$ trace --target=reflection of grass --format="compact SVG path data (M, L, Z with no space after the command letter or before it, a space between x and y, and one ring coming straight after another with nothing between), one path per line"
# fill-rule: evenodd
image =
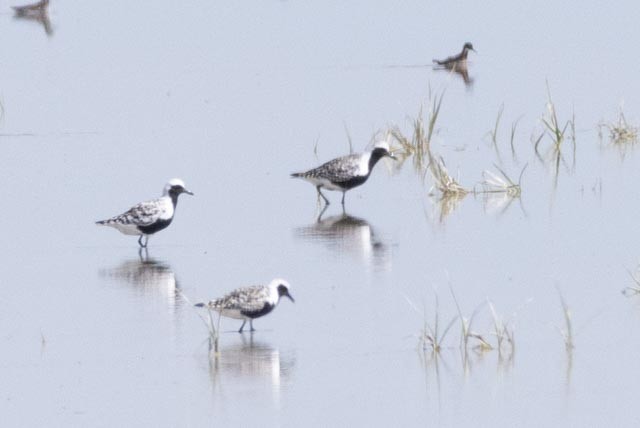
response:
M524 166L521 172L517 183L512 180L501 168L496 165L493 166L499 171L500 175L495 174L490 171L486 170L483 173L484 180L480 185L484 188L483 193L506 193L508 196L516 198L521 195L521 183L522 177L527 165Z
M638 138L638 128L629 124L626 119L621 109L617 121L613 122L603 122L599 124L599 135L602 140L602 130L604 129L608 130L610 142L617 145L628 144L633 144L637 142Z
M565 325L564 329L559 327L558 328L559 332L563 338L567 350L570 351L574 348L573 339L573 330L571 317L571 313L567 303L559 289L558 288L558 292L562 308Z

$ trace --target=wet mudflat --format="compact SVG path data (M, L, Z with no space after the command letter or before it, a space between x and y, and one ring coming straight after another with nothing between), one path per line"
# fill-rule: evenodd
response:
M356 425L459 426L638 425L632 409L640 392L637 365L639 346L640 298L630 290L639 260L637 213L640 206L638 152L633 140L611 141L610 134L622 110L630 128L640 125L638 63L634 56L639 6L561 5L551 11L531 2L520 6L392 5L301 4L294 2L183 5L161 1L153 4L50 2L47 20L15 18L8 6L0 18L0 104L0 174L4 190L0 273L5 293L0 299L0 408L5 424L13 426L114 426ZM207 329L188 301L208 300L242 285L265 283L280 275L290 281L296 304L284 300L272 314L255 321L256 333L237 334L240 322L223 318L218 357L209 352ZM339 193L326 192L332 203L320 218L314 187L288 176L350 151L362 151L376 138L386 138L405 159L380 161L366 185L348 192L343 213ZM160 195L165 181L180 176L196 196L180 199L174 224L150 239L148 251L139 252L134 239L94 225L94 221L121 212L136 202ZM467 194L444 195L432 171L387 131L396 129L411 141L421 109L426 125L438 97L443 98L428 149ZM466 41L474 42L465 73L431 68L431 60L457 53ZM467 353L460 350L461 324L452 289L464 318L473 318ZM569 122L560 145L541 119L553 124L554 114L560 130ZM519 188L519 192L500 191L501 169ZM496 325L506 326L513 339L497 347Z

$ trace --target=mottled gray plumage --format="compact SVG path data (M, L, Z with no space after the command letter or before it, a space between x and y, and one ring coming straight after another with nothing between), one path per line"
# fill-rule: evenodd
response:
M244 321L238 332L242 332L247 320L249 320L251 331L255 331L252 324L253 319L261 317L271 312L278 305L281 296L288 297L291 301L295 301L289 292L290 285L285 279L275 278L266 286L262 285L258 285L240 288L232 291L220 298L212 300L207 303L199 303L194 306L201 307L205 307L218 312L223 316L231 318L240 319Z
M327 162L318 167L302 173L297 173L291 174L295 177L306 178L323 178L337 184L349 181L358 175L360 162L361 154L351 154L334 159Z
M151 200L142 202L135 205L127 211L106 220L98 221L97 224L104 225L114 224L144 226L152 224L159 219L164 212L165 201L161 198Z
M265 303L269 298L269 290L268 286L260 285L256 285L237 289L220 298L210 301L207 306L212 309L219 311L226 310L236 310L242 312L256 312L262 309Z

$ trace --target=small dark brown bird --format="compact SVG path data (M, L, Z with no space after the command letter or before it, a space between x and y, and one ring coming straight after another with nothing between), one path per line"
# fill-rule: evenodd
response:
M20 16L37 15L42 14L48 5L50 0L42 0L38 2L31 4L20 6L13 6L12 8L15 12L16 16Z
M468 42L464 44L462 51L459 54L452 56L445 58L447 59L440 60L434 59L433 62L441 66L450 67L458 63L466 61L468 54L469 50L476 52L471 43Z

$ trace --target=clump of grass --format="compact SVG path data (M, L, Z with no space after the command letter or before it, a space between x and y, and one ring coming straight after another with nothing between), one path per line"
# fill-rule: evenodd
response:
M557 328L563 339L566 347L567 351L571 351L574 347L573 336L573 329L571 317L571 313L567 303L559 289L558 288L558 292L562 308L564 320L565 325L564 328L558 327Z
M434 187L442 194L443 198L450 197L455 197L459 198L465 196L469 191L460 185L457 180L450 175L442 157L433 158L429 166L429 170L434 180Z
M205 303L200 303L194 304L189 300L187 296L180 291L180 294L185 301L192 307L207 308L207 318L198 312L196 312L199 317L203 322L208 329L209 337L209 352L213 351L216 356L220 355L219 354L219 347L220 325L221 314L218 313L217 321L214 325L213 312L209 306Z
M389 133L396 141L400 146L405 157L413 156L414 165L417 170L423 171L432 162L431 143L436 127L436 123L440 113L444 92L440 94L433 94L430 87L429 92L429 103L430 107L426 120L425 120L422 106L417 116L412 122L412 134L410 138L405 135L398 126L394 126L389 129Z
M423 327L419 335L419 343L423 350L430 350L434 353L439 353L442 348L442 343L458 317L455 317L451 319L442 332L440 330L440 324L439 303L437 293L435 296L435 308L433 325L428 322L426 308L424 308L423 315ZM417 312L419 312L413 303L405 295L405 298L412 308Z
M460 347L465 357L468 353L470 339L474 339L478 342L473 348L480 351L488 351L494 349L485 338L480 334L473 331L472 326L474 320L480 310L482 305L478 306L468 318L464 316L461 309L452 287L450 285L450 290L458 312L458 317L460 320L461 328Z
M484 179L481 185L483 188L483 193L505 193L511 197L519 197L521 194L521 180L527 165L524 166L521 172L517 182L515 182L498 166L494 164L494 167L499 171L500 175L495 174L490 171L486 170L482 173Z
M544 135L550 136L555 150L559 151L564 139L568 129L572 130L571 137L575 145L575 114L571 119L566 121L563 126L561 125L557 115L556 109L552 99L548 83L547 81L547 111L541 120L545 129L537 140L535 146L536 152L538 152L538 147Z
M575 167L576 154L575 125L575 114L562 125L558 117L555 106L552 100L548 83L547 81L547 111L541 120L543 124L543 132L534 140L534 150L536 155L541 162L545 163L545 156L547 161L553 161L554 167L554 187L556 187L559 175L560 165L565 165L567 169L571 169ZM566 139L570 139L573 148L571 167L568 166L563 154L562 149L563 143ZM544 136L548 136L552 143L551 147L544 156L540 153L539 148Z
M602 138L602 130L605 129L609 131L609 141L616 145L629 144L635 144L638 140L638 128L629 124L626 119L622 110L620 110L617 121L606 123L604 122L599 124L599 132L601 140Z
M505 319L498 314L492 302L487 299L487 302L492 316L493 324L493 334L495 335L497 342L496 348L501 356L503 351L509 349L511 356L515 351L515 328L513 324L513 317L511 318Z

